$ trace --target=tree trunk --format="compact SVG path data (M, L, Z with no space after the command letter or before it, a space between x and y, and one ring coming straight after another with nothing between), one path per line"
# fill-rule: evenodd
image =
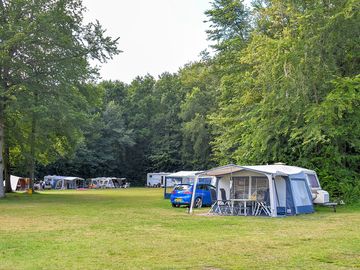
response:
M4 164L5 182L5 192L8 193L12 192L13 191L11 186L10 175L11 175L10 170L10 153L8 144L9 143L5 142L4 160ZM6 137L5 140L6 141Z
M36 131L37 119L36 110L38 103L38 96L37 92L35 92L34 97L34 105L35 105L34 109L32 113L31 134L30 135L30 155L29 170L30 184L29 188L33 190L34 190L35 167L35 147L36 135Z
M1 198L5 197L3 181L4 179L3 175L4 169L3 155L4 141L4 125L3 110L3 106L1 106L0 109L0 198Z

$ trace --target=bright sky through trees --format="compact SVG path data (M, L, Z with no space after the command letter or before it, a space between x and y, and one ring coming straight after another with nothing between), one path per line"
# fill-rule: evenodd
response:
M91 0L83 0L83 4L89 9L86 15L86 21L97 19L108 30L107 34L116 37L120 37L119 48L124 52L102 66L101 75L103 79L117 79L128 83L137 76L149 74L156 76L166 71L175 72L183 65L199 58L199 53L209 45L205 31L208 26L203 22L206 18L203 12L211 7L208 0L123 0L109 0L105 1Z

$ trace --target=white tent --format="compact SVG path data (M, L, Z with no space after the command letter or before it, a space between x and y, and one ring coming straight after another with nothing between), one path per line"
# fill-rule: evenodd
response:
M25 189L29 188L29 181L25 178L12 175L11 174L10 179L11 187L12 191L21 190L27 190ZM5 182L4 180L4 184L5 186Z
M248 209L248 204L258 205L261 203L262 208L267 208L263 211L271 216L275 217L279 215L292 215L304 213L310 213L314 212L310 184L310 179L316 179L318 181L315 171L293 166L279 165L241 166L231 164L225 166L214 168L198 174L195 181L201 176L214 176L217 178L218 200L221 201L226 197L233 207L234 202L243 204L243 214L247 214ZM190 212L192 212L193 202L190 208Z
M18 182L19 182L20 178L21 177L11 175L10 177L11 187L12 191L16 191Z

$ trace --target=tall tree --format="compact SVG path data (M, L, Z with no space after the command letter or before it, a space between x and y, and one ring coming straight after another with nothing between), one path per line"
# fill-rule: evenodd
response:
M36 132L39 128L39 123L43 120L38 118L38 106L51 106L46 100L55 100L59 97L67 96L74 99L79 98L82 89L78 86L96 74L96 70L90 66L89 59L95 59L105 61L118 52L116 45L116 41L104 35L104 31L99 23L83 24L83 7L81 1L73 0L38 0L29 2L25 0L0 0L1 23L0 32L0 60L1 64L0 81L1 110L0 115L0 149L4 146L3 135L5 129L6 109L11 107L22 99L29 99L27 108L31 111L31 128L28 136L30 169L30 175L33 176L36 154ZM0 156L0 171L3 171L2 150ZM2 189L2 176L0 182L0 197L4 196ZM51 128L56 129L53 122Z
M181 103L184 98L185 94L181 86L178 74L163 73L154 86L153 96L154 108L150 127L151 131L151 147L148 157L152 165L148 169L148 171L173 171L182 166L182 162L180 152L182 140L181 127L181 121L179 117Z
M214 144L217 160L222 163L231 161L239 163L269 163L277 161L306 166L317 170L324 179L335 171L342 183L350 182L355 185L359 172L353 161L359 157L356 138L358 130L354 128L355 137L349 136L345 127L330 135L328 131L341 124L329 113L327 117L320 112L332 110L340 111L348 123L358 122L358 114L352 112L351 108L357 103L356 97L350 98L347 93L357 85L356 76L359 70L359 11L356 1L264 1L254 9L255 27L250 36L249 42L237 57L237 61L242 67L234 74L223 76L221 86L220 111L212 116L212 122L216 129ZM329 99L339 98L341 92L345 100L339 104L346 103L349 109L346 113L335 104L330 105ZM345 189L342 184L338 184L336 194L344 195ZM328 184L333 181L324 181L325 187L334 192L334 187ZM351 90L352 95L356 95L357 91ZM342 162L334 162L341 157ZM331 145L323 142L325 138Z
M217 98L219 83L219 77L214 68L213 61L208 59L204 59L196 63L193 63L184 67L180 72L180 77L183 91L187 93L181 105L180 117L182 124L182 144L181 151L183 164L188 168L193 169L200 170L208 168L213 165L212 158L212 151L210 143L212 140L212 132L208 117L217 110L217 106L218 102Z

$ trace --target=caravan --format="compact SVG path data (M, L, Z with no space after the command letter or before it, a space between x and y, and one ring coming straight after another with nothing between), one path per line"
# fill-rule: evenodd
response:
M85 186L85 181L83 178L77 177L61 176L51 175L53 176L49 175L44 177L45 186L46 185L50 184L52 189L73 189L84 188Z
M213 205L211 212L215 214L242 215L265 215L275 217L310 213L314 212L313 202L327 203L329 199L326 191L322 191L315 172L307 169L293 166L277 165L241 166L231 164L224 166L215 168L204 172L197 176L213 176L217 178L217 203Z
M161 172L157 173L148 173L147 176L147 181L146 186L149 187L164 187L165 177L171 173L164 172Z

